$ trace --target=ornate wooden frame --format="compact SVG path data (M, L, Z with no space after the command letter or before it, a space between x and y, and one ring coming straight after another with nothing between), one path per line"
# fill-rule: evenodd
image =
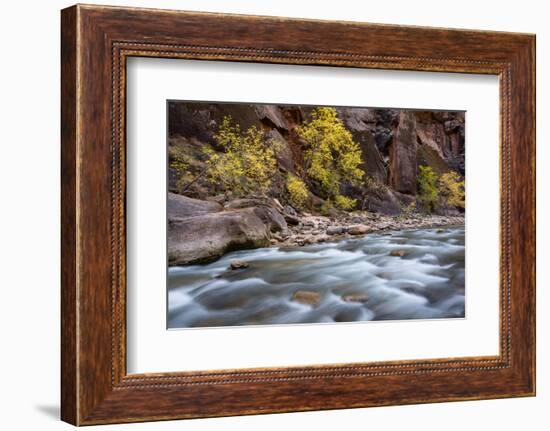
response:
M535 395L535 35L459 30L172 11L77 5L62 11L61 45L62 49L62 221L62 419L76 425L375 406ZM129 56L340 66L350 67L492 74L500 76L501 136L501 241L500 355L493 357L467 357L430 360L258 369L127 375L125 362L125 64Z

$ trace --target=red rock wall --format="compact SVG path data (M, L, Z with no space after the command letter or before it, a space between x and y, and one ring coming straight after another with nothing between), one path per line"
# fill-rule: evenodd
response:
M377 182L386 185L399 194L412 196L416 194L418 165L430 165L436 172L441 173L452 169L464 175L465 165L464 160L464 132L465 112L426 111L372 108L355 108L337 107L337 113L362 149L365 173ZM198 156L201 144L207 143L216 148L214 135L224 116L230 115L244 130L253 125L263 129L267 136L280 142L280 150L277 156L280 168L284 171L294 172L302 166L304 145L295 129L308 119L313 107L307 106L180 102L169 102L169 146L192 146Z

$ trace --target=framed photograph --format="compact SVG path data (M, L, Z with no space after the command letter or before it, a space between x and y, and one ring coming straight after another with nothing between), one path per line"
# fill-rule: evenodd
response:
M62 156L62 420L83 425L528 396L535 395L535 35L523 34L81 5L62 10Z

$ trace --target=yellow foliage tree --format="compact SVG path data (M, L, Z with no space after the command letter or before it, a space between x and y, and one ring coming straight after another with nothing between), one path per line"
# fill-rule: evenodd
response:
M465 208L465 196L464 181L460 177L458 173L451 171L441 175L438 182L438 186L440 195L445 201L447 205L454 207L461 208Z
M271 186L273 176L277 170L277 163L275 155L275 143L271 141L265 141L263 132L254 126L243 132L238 124L233 124L231 116L225 116L215 137L219 145L223 148L224 152L217 152L206 146L204 150L209 168L206 174L209 181L213 184L220 186L225 190L232 191L235 195L240 196L252 193L264 194L268 192Z
M302 210L305 206L309 196L309 192L307 186L301 179L294 175L288 174L286 181L286 187L289 194L289 200L291 204L295 207Z
M347 211L350 211L354 209L357 203L357 200L343 195L337 195L335 198L335 204L340 208Z
M439 198L438 181L438 176L430 166L419 166L418 185L418 193L417 198L427 211L432 212L437 208Z
M297 129L298 135L307 142L310 147L304 152L305 166L306 172L309 178L317 182L320 186L327 199L334 199L335 203L343 209L352 209L356 203L354 199L344 197L340 193L340 186L342 182L346 181L352 184L358 184L364 176L364 171L359 167L362 163L362 156L360 147L353 139L352 135L338 117L335 108L321 107L313 110L311 114L311 120Z

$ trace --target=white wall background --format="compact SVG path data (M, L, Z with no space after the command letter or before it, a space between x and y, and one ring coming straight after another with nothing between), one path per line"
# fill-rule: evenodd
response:
M59 91L59 10L71 4L67 1L52 0L48 1L4 2L0 16L2 59L0 67L0 253L1 323L0 384L0 428L11 430L27 429L56 430L70 429L70 426L58 421L59 399ZM543 119L550 117L549 83L550 30L545 2L535 0L511 1L493 1L463 0L456 2L394 0L388 3L351 0L326 1L264 0L158 0L104 1L107 4L358 21L526 32L537 33L538 201L538 397L532 398L272 415L98 427L94 429L177 430L279 430L284 428L326 430L358 428L461 431L483 427L504 431L521 429L546 430L550 421L550 319L548 314L550 299L544 288L550 281L550 271L543 265L550 260L550 230L544 220L550 218L550 170L542 171L550 162L550 150L543 143L549 139L550 127Z

